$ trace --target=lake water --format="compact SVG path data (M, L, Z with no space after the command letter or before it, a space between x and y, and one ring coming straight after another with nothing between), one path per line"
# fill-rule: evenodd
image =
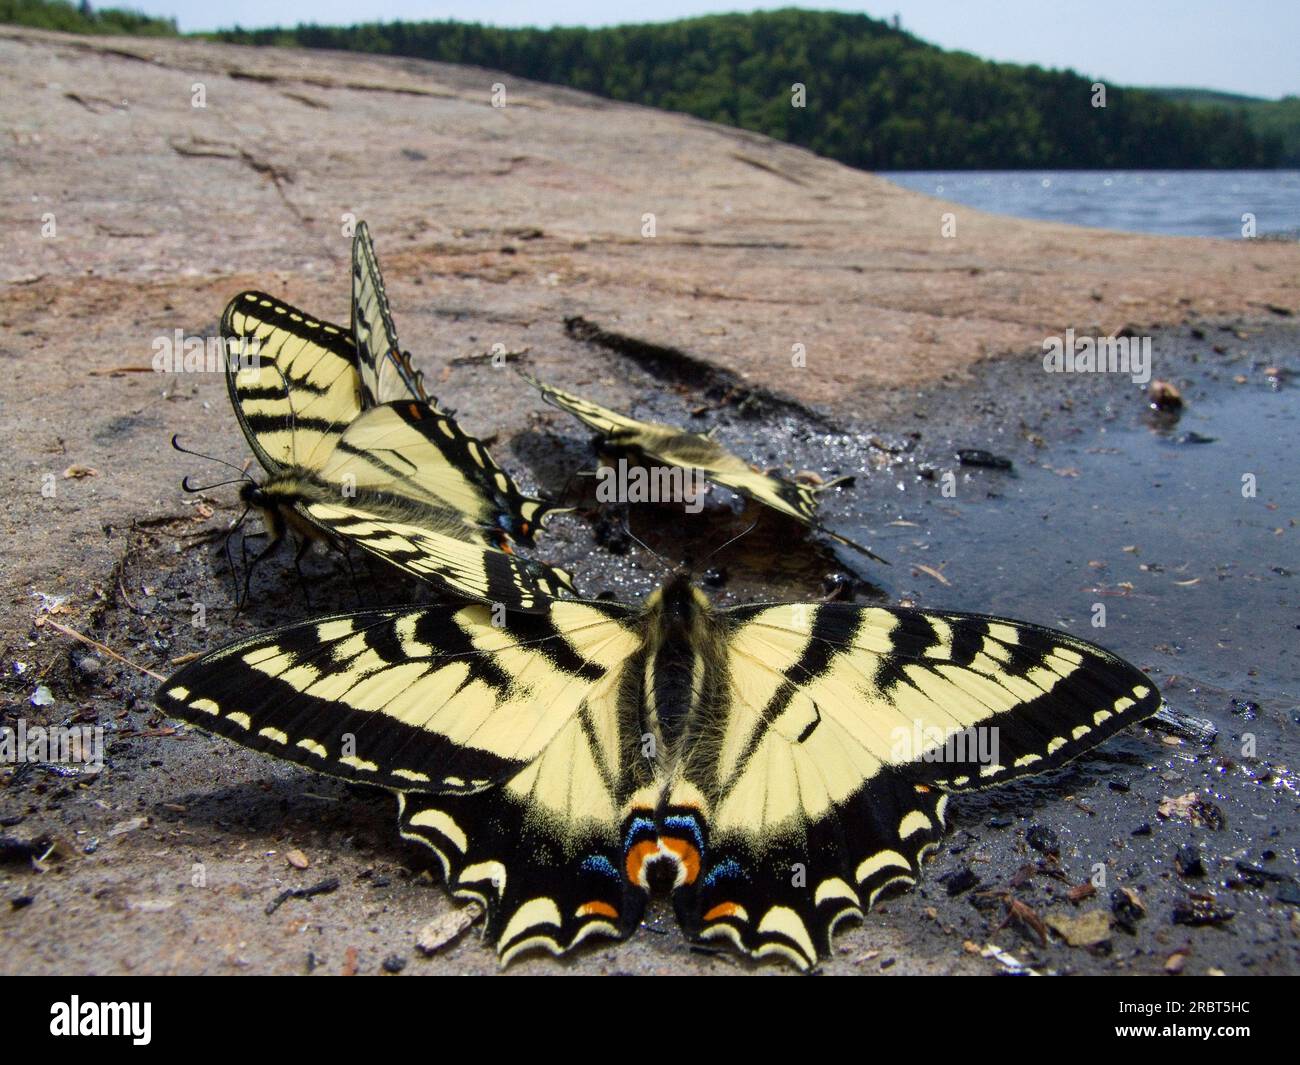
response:
M1110 171L929 171L885 172L880 175L907 188L992 212L1026 218L1135 232L1240 239L1244 213L1255 216L1257 234L1300 234L1300 170L1236 171Z

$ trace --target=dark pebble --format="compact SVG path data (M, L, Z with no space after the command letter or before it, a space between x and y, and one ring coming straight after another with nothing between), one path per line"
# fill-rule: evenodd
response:
M1143 823L1132 830L1131 835L1134 836L1150 836L1152 833L1152 826L1148 823Z
M1180 875L1184 877L1201 877L1205 875L1205 870L1199 849L1196 844L1189 842L1180 847L1174 856L1174 865Z
M856 583L853 577L842 571L833 571L824 576L822 582L822 589L825 596L831 600L848 601L853 598Z
M1256 886L1263 886L1264 882L1282 883L1291 882L1293 878L1287 875L1255 865L1241 861L1236 861L1236 869Z
M1145 913L1140 906L1136 905L1127 893L1119 889L1114 889L1111 893L1110 899L1112 912L1118 924L1125 930L1132 933L1137 922L1145 917Z
M996 829L1007 828L1013 823L1011 818L996 816L989 819L986 823L986 827Z
M1216 831L1221 830L1226 826L1226 818L1220 807L1205 800L1199 800L1191 805L1190 809L1194 820L1200 819L1209 829Z
M23 909L31 905L34 901L34 896L28 895L16 896L10 900L11 909L16 911Z
M1011 460L983 449L960 449L955 453L962 466L967 466L1003 470L1010 470L1014 467Z
M1127 793L1131 790L1128 782L1124 780L1109 780L1108 785L1110 790L1121 793Z
M949 897L954 897L961 893L979 885L981 881L968 865L942 878Z
M396 974L402 972L405 968L407 964L407 959L401 956L394 954L385 958L382 963L382 967L385 972L392 974Z
M1235 912L1222 906L1214 900L1197 898L1191 898L1175 904L1171 917L1173 923L1190 926L1211 926L1223 924L1235 916Z
M891 957L880 961L880 968L882 971L891 968L896 962L896 958Z
M1044 826L1036 825L1030 827L1026 834L1026 841L1029 846L1043 854L1059 856L1060 852L1059 838L1053 830Z
M1258 705L1252 701L1234 699L1231 699L1231 711L1233 714L1241 717L1248 721L1252 721L1256 719L1258 712Z

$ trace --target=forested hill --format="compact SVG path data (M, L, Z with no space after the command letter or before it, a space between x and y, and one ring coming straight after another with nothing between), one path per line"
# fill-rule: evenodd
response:
M344 28L301 26L291 30L233 31L216 35L226 41L356 50L471 64L755 130L850 164L869 169L1091 167L1205 168L1275 166L1280 152L1276 139L1258 135L1242 113L1191 107L1137 90L1107 86L1105 108L1093 107L1092 81L1074 73L988 62L964 53L947 52L868 16L789 9L774 12L706 17L675 22L601 29L506 29L452 22L368 24ZM794 83L806 86L806 107L791 106Z
M455 22L393 23L244 31L237 29L209 35L227 42L349 50L471 64L758 131L867 169L987 168L1238 168L1275 166L1284 163L1282 119L1265 100L1267 110L1203 105L1139 90L1106 85L1106 107L1094 107L1092 81L1073 72L988 62L964 53L943 51L879 20L860 15L788 9L779 11L600 29L505 29ZM112 11L96 17L83 0L80 10L58 0L0 0L0 20L88 32L168 32L172 25ZM795 84L804 86L804 107L793 106Z

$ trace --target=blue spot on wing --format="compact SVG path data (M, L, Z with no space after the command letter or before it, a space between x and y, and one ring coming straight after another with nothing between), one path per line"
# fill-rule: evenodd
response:
M653 820L643 817L634 817L630 824L624 840L624 850L628 850L633 846L637 836L643 833L655 834L655 824Z
M740 864L733 859L726 859L710 869L703 879L706 886L714 886L718 880L727 879L735 879L748 880L749 876Z
M704 851L703 838L698 823L694 817L687 815L670 815L664 819L664 827L686 832L692 839L698 852L702 855Z
M581 862L580 867L583 871L598 873L617 880L619 876L612 863L604 855L590 855Z

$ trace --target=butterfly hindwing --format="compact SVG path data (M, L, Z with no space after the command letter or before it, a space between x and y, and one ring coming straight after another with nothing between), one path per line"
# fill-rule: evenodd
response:
M537 946L561 953L592 934L626 936L639 922L645 892L623 875L626 827L633 796L650 786L655 768L642 755L636 691L625 680L634 674L642 639L625 607L556 601L548 615L510 615L499 625L485 606L375 611L325 618L242 641L183 668L160 688L158 703L166 712L249 746L333 775L393 788L400 796L399 830L436 853L452 892L481 901L488 910L487 930L503 959Z
M679 888L675 902L685 928L702 939L727 938L752 954L780 953L806 968L827 952L834 924L847 915L865 912L885 889L917 881L922 860L943 833L947 791L997 783L1057 766L1158 708L1159 697L1141 672L1101 649L1058 632L999 618L844 605L787 605L726 610L728 671L732 691L717 719L703 726L711 742L692 746L677 767L664 807L690 818L702 843L699 877Z
M488 527L519 542L532 543L535 533L558 508L521 492L510 477L495 463L483 442L464 434L452 416L415 401L388 403L368 410L344 432L321 475L335 484L350 476L353 485L389 491L400 490L403 495L458 512L470 523Z

